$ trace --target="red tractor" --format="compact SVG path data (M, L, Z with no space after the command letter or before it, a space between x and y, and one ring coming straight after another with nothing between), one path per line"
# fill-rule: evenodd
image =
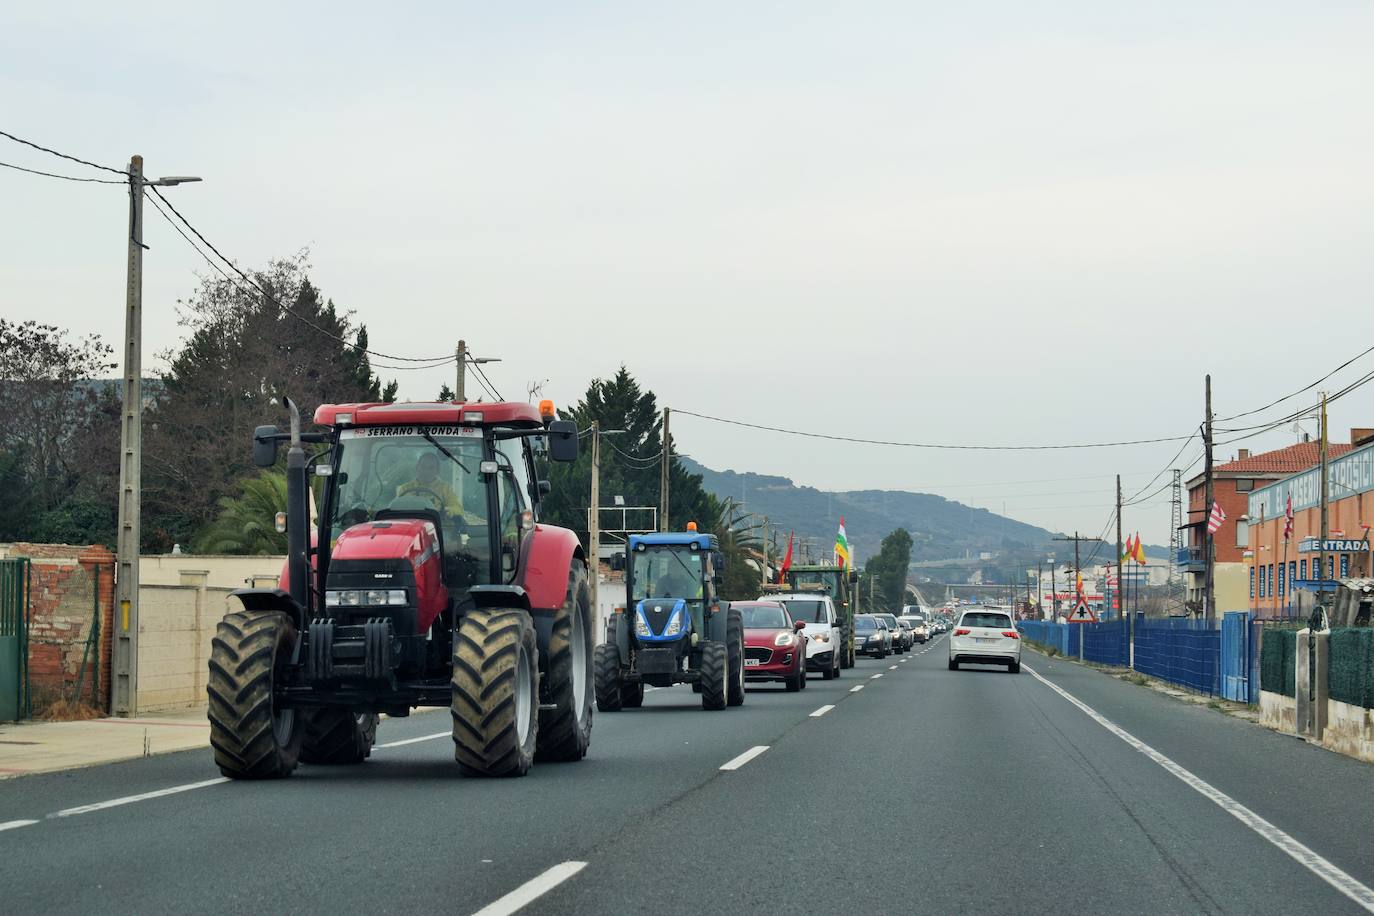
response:
M587 754L592 720L592 621L586 556L572 531L538 524L538 508L549 484L535 473L537 448L557 462L577 459L576 425L554 419L553 403L433 403L321 405L313 418L322 431L301 432L298 409L289 400L291 431L259 426L254 435L254 462L261 467L274 466L279 442L287 440L288 558L278 588L235 591L243 610L229 613L218 626L209 663L209 715L214 758L223 775L238 779L288 777L299 763L358 764L370 755L379 715L404 716L417 706L450 706L456 760L464 773L523 776L535 760L572 761ZM311 476L319 515L311 532ZM306 444L318 451L308 463Z

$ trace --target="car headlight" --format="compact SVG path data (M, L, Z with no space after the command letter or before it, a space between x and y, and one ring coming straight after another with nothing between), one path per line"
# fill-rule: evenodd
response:
M791 632L780 632L775 638L774 642L775 646L783 647L792 645L796 642L796 638Z
M645 620L641 614L636 614L635 633L637 637L651 637L652 633Z
M674 613L664 632L664 636L675 636L680 634L683 629L683 614L679 613Z

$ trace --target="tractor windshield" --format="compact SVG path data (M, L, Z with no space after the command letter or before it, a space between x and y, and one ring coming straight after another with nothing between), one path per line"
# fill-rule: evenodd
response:
M702 551L675 546L638 550L633 553L632 576L634 600L669 597L699 600L703 598L703 562Z
M377 518L414 516L438 519L444 545L446 577L452 584L475 584L488 582L490 574L486 486L479 472L484 445L480 433L455 434L455 428L371 427L343 430L339 444L340 456L331 522L334 533Z

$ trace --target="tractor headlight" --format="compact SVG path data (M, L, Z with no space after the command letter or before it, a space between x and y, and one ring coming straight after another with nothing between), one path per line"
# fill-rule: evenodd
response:
M828 633L821 632L809 637L821 642L828 642L830 638Z
M679 613L674 613L664 632L663 636L675 636L680 635L683 630L683 614Z
M325 602L327 607L351 607L404 606L408 603L406 589L376 589L368 590L347 589L326 591Z
M784 647L793 645L796 641L795 636L789 632L780 632L775 638L775 646Z
M641 614L636 614L635 629L636 636L647 638L652 637L652 633L646 621Z

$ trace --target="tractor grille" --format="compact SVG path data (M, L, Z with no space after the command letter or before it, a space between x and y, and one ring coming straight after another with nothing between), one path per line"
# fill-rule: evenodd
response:
M745 647L745 658L748 660L755 660L760 664L769 664L773 654L772 650L761 647Z

